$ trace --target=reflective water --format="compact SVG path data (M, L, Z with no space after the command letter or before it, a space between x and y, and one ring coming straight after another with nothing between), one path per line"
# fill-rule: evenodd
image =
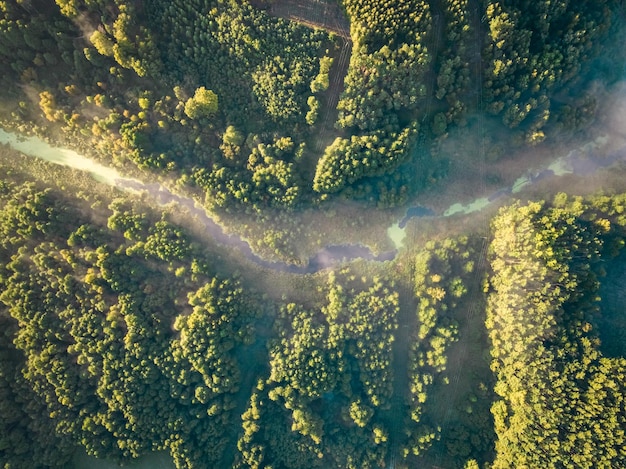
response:
M314 273L347 261L362 259L380 262L393 260L399 250L404 246L406 223L413 218L431 218L470 214L484 209L495 201L520 191L524 188L545 179L567 174L588 175L626 159L626 147L602 157L595 157L595 152L607 143L607 138L602 136L554 160L550 165L538 170L530 170L510 187L503 188L468 203L460 202L455 203L439 214L428 208L418 205L407 208L402 218L388 228L387 233L395 246L394 250L376 254L367 246L360 244L327 245L308 259L305 265L297 265L279 261L270 261L257 255L246 240L239 236L225 233L224 229L202 208L196 205L194 200L173 193L161 184L144 182L123 177L119 172L94 161L89 158L67 149L55 147L37 137L22 137L10 132L0 129L0 143L5 143L26 154L54 163L68 166L89 172L96 180L128 190L146 191L160 204L175 203L188 209L204 226L208 234L217 242L240 251L246 258L260 266L277 271L298 274Z

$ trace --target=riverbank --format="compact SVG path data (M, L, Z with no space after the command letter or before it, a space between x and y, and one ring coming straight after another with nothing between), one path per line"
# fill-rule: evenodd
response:
M558 157L540 169L529 169L511 185L469 202L455 202L440 213L419 205L406 208L400 218L378 228L384 231L388 243L371 247L358 235L363 232L358 228L365 223L365 214L353 207L355 214L352 219L362 221L352 224L352 229L343 239L352 241L334 244L331 239L322 235L327 232L323 228L317 232L317 250L298 262L290 262L264 257L257 252L249 240L237 233L229 233L220 219L212 216L192 199L175 193L160 183L145 183L136 179L125 178L118 172L72 150L52 146L38 137L25 137L0 129L0 141L23 153L52 163L71 167L88 173L97 181L126 190L145 192L160 205L173 204L182 207L203 225L207 235L220 244L238 251L248 260L263 268L293 274L311 274L340 264L358 259L380 262L393 260L404 244L408 222L415 217L433 220L456 216L463 216L482 211L539 182L569 174L588 176L599 170L626 161L626 146L614 149L608 154L610 140L607 135L602 135ZM329 223L339 216L333 212L323 212ZM319 221L315 226L324 227ZM388 248L381 252L381 247Z

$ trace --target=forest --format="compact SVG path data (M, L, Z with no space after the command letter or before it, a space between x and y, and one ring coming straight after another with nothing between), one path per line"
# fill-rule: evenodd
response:
M626 226L626 194L573 197L560 192L552 201L519 202L501 208L492 220L489 240L472 233L433 240L406 252L391 266L366 267L355 264L324 270L302 279L309 293L303 295L298 286L259 291L252 273L242 275L219 246L212 246L178 222L177 208L158 206L139 194L134 195L84 180L79 172L36 165L23 156L8 152L0 163L3 177L0 187L0 320L2 325L0 390L2 394L0 460L5 468L71 467L79 447L93 457L124 463L156 451L168 452L176 468L368 468L436 466L443 467L619 467L626 464L624 435L625 357L603 354L601 331L612 318L603 318L599 294L606 275L603 263L621 258ZM463 359L469 348L486 359Z
M80 456L126 467L155 453L176 469L292 469L626 467L626 368L623 301L626 187L590 180L584 196L558 192L576 178L499 200L477 217L439 215L407 223L406 238L385 258L390 241L371 226L386 223L421 196L462 202L489 183L485 166L508 162L530 171L531 165L516 160L559 140L582 136L603 111L597 87L614 85L624 72L621 1L481 0L143 0L0 0L0 128L78 151L128 176L166 187L210 213L227 236L234 232L249 245L252 256L209 236L195 214L180 203L159 204L149 191L122 190L91 179L84 173L41 161L0 146L0 467L7 469L81 468ZM373 260L336 261L306 256L334 245L348 230L359 233L359 253L370 248ZM464 189L445 185L453 167L482 168L478 181L468 168ZM279 260L295 270L276 268ZM344 227L329 235L332 223Z
M489 281L486 325L491 341L492 368L497 380L494 390L498 396L492 407L497 436L494 468L518 467L620 467L626 463L624 401L626 360L622 357L605 357L601 351L598 324L601 318L597 294L602 272L598 264L623 246L623 196L613 198L603 197L586 203L580 200L570 200L561 193L551 206L539 202L506 208L493 222L494 238L490 252L493 274Z
M444 178L453 156L437 151L452 131L477 125L477 113L498 129L511 131L513 147L534 146L554 135L577 132L593 120L597 110L591 84L593 80L614 81L619 67L600 63L599 52L618 46L609 40L619 26L620 2L526 1L368 1L336 0L304 1L312 13L311 21L293 21L272 12L288 0L250 1L221 0L161 1L4 0L0 4L0 62L9 73L1 74L2 126L39 132L87 149L110 163L175 180L197 192L208 209L227 213L287 210L319 204L338 197L363 200L381 206L395 206ZM486 134L487 152L494 160L502 156L501 144ZM325 26L330 20L350 25L342 35ZM325 18L326 11L339 12L344 18Z

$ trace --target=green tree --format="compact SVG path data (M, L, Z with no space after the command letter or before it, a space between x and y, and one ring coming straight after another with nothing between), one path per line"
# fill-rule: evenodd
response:
M196 89L193 97L189 98L186 102L184 107L184 111L187 116L192 119L199 119L212 116L216 114L218 110L218 97L214 92L203 87L200 87Z

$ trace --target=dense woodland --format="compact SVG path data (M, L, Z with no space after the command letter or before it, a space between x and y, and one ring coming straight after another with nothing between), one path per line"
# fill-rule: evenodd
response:
M143 198L70 185L33 178L14 160L1 168L6 175L0 186L0 320L2 324L0 391L0 460L5 468L67 467L79 448L96 457L122 462L154 451L167 450L177 468L245 467L304 468L380 468L395 460L399 467L418 467L426 462L444 467L619 467L624 465L624 356L604 357L601 348L603 318L598 293L606 273L602 262L617 259L624 243L626 196L600 196L586 200L559 195L550 203L540 202L504 207L494 219L486 268L482 238L467 236L431 241L399 258L410 265L409 279L391 276L394 269L381 269L382 275L364 276L351 267L321 272L308 281L313 291L305 298L263 294L223 265L223 259L172 219L173 211L151 206ZM449 360L475 341L469 370ZM491 351L491 369L478 357ZM471 328L485 331L474 338Z
M1 78L3 125L26 128L36 124L63 129L66 140L98 152L102 158L172 177L197 190L209 209L225 211L285 209L321 202L336 194L392 206L444 176L447 156L430 151L453 130L483 119L502 129L512 129L514 145L535 145L553 134L574 131L594 120L595 100L585 91L591 79L610 81L620 66L595 59L619 26L619 3L613 0L574 2L445 0L441 2L416 1L341 1L340 6L351 29L345 38L323 29L270 15L272 2L223 0L161 1L6 0L0 3L0 61L7 72ZM322 11L336 0L325 0L310 4L311 11ZM497 158L502 149L495 140L486 153ZM478 151L468 159L485 157Z
M241 380L235 347L253 342L253 322L260 308L234 279L213 276L208 261L180 228L124 199L112 200L107 210L109 216L104 225L82 215L79 204L73 204L50 189L40 189L29 183L18 185L2 181L1 307L6 336L2 343L3 436L2 460L6 467L66 467L76 445L83 445L89 454L118 461L157 449L169 449L178 467L213 467L220 459L225 441L221 428L233 419L233 400Z
M570 200L562 193L551 206L538 203L505 208L493 222L494 239L491 245L491 262L493 274L490 279L486 325L491 339L492 369L496 376L495 392L498 396L492 408L497 436L494 468L525 467L621 467L626 464L625 419L624 410L626 361L624 357L605 358L599 348L598 324L601 319L597 294L602 269L598 265L603 256L608 257L623 245L624 197L601 197L589 204L579 200Z
M620 304L605 309L601 296L616 298L621 284L604 277L619 263L626 233L626 195L605 195L584 199L559 194L553 201L510 204L493 217L490 233L442 236L401 251L396 260L375 266L356 263L278 282L266 292L253 280L272 275L199 236L176 209L155 206L145 199L63 176L55 179L12 153L0 161L0 464L5 468L71 467L76 452L122 463L155 451L168 452L176 468L335 468L432 467L626 467L624 348L603 346L607 324L625 324ZM396 205L445 175L446 156L433 150L455 130L476 125L513 133L512 146L533 145L583 128L596 116L591 81L611 82L622 63L608 65L599 54L622 20L618 1L343 0L339 3L351 31L343 35L273 15L269 1L201 0L92 0L0 0L1 126L61 140L128 172L158 177L189 190L215 213L251 213L268 218L339 197L361 199L383 206ZM488 148L467 158L500 158L500 143L480 134ZM280 250L279 228L264 234Z
M402 444L413 456L428 448L436 430L419 421L430 384L445 370L445 346L455 340L454 307L465 291L461 277L456 277L454 257L466 258L466 240L432 244L419 257L420 269L413 294L421 307L413 312L411 344L395 343L400 303L398 288L391 279L359 277L348 268L319 275L317 300L309 305L272 300L251 290L234 274L225 277L220 264L192 235L170 220L171 216L135 197L102 195L88 189L59 191L59 185L29 180L13 161L1 169L8 175L2 182L0 224L2 230L0 319L5 327L2 345L2 440L0 458L4 467L66 467L79 446L92 456L122 462L152 451L167 450L178 468L227 467L383 467ZM449 301L444 299L449 273L455 292ZM411 365L404 368L393 362L404 353ZM462 268L466 275L473 271L470 262ZM410 382L411 391L397 384Z

